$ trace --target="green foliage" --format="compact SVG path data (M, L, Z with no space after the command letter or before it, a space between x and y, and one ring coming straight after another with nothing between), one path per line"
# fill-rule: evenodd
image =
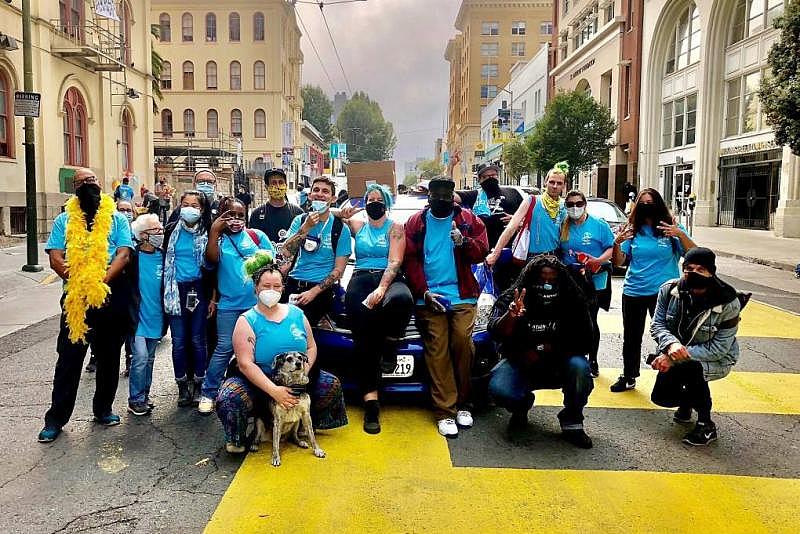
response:
M163 59L156 51L152 42L151 44L151 70L153 78L151 84L153 94L156 98L153 99L153 114L158 113L158 106L156 100L163 100L163 95L160 88L161 80L161 76L163 72ZM150 30L152 35L157 39L160 39L160 26L157 24L151 24Z
M419 181L419 177L413 174L408 174L404 177L403 184L409 187L413 186L414 185Z
M599 103L582 91L560 92L546 107L544 116L537 123L532 133L525 142L531 157L531 163L534 168L546 172L558 161L568 161L571 171L568 182L570 182L574 172L588 170L594 165L608 161L610 150L615 146L610 140L616 129L616 122L612 119L609 109Z
M762 78L759 94L763 110L767 115L767 119L775 133L775 138L778 143L788 145L795 155L800 155L800 75L800 4L800 0L791 0L786 3L784 15L776 20L775 27L781 30L780 37L769 52L768 63L771 70L771 76Z
M332 140L332 125L331 120L334 110L332 102L319 86L304 85L301 90L303 102L302 118L310 122L320 133L325 141L328 142Z
M505 173L512 182L518 185L521 176L525 174L529 174L533 166L531 159L531 155L524 141L517 137L512 141L508 142L503 145L502 158Z
M336 131L341 140L348 145L348 159L352 162L381 161L391 158L397 143L392 124L384 119L381 108L377 102L371 100L365 92L356 92L345 105L337 120Z
M425 160L417 165L417 169L420 179L429 180L434 177L444 174L446 168L441 163L432 159L430 160Z

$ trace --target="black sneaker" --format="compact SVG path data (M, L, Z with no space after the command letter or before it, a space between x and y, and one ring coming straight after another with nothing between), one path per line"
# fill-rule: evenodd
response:
M381 430L379 419L379 405L377 400L365 401L365 408L363 428L366 433L373 434L378 434Z
M152 409L144 402L139 403L129 403L128 406L127 411L132 414L136 416L142 416L149 415Z
M85 368L85 371L89 373L93 373L95 372L97 367L96 364L96 357L93 355L91 355L88 363Z
M701 422L697 422L693 430L683 437L683 443L694 446L705 446L716 440L718 436L715 424L712 422L705 423Z
M590 361L589 364L590 370L590 374L592 378L598 378L599 376L599 365L597 361Z
M685 408L681 407L676 410L673 416L673 420L678 423L688 424L692 422L692 408Z
M628 378L621 375L615 383L610 386L610 392L622 392L634 389L636 384L635 378Z
M562 430L562 437L568 442L580 448L589 449L593 447L592 439L587 435L583 429L573 429L571 430Z
M180 407L189 407L192 403L192 395L190 391L188 382L186 379L177 382L178 388L178 396L177 405Z

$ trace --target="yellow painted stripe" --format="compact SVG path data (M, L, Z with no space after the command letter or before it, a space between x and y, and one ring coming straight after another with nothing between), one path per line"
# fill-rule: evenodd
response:
M431 414L417 409L391 409L382 411L382 434L370 437L360 429L361 413L353 412L350 426L319 437L328 458L315 459L310 452L284 443L282 467L270 467L268 450L248 455L205 530L209 534L237 532L304 533L423 532L628 532L742 532L755 533L796 532L800 519L800 480L714 475L641 472L452 468L446 441L437 435ZM582 454L574 449L565 449L565 454Z
M715 412L740 413L761 413L795 415L800 414L800 374L752 372L734 372L724 379L710 382ZM641 409L659 409L649 401L657 373L649 370L643 370L637 381L636 389L621 393L611 393L609 387L621 373L621 369L601 369L600 377L595 380L595 387L590 397L588 406L598 408ZM562 406L563 396L560 390L540 390L535 392L537 405L548 406Z
M40 281L40 285L47 285L51 284L60 278L59 277L58 275L54 273L49 273L45 278Z

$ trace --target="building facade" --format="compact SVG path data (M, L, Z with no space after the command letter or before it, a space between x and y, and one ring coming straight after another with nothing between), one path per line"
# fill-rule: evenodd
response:
M152 189L154 183L152 134L154 122L151 77L150 1L114 1L119 21L98 17L94 11L94 2L86 0L31 0L32 24L32 53L34 91L41 94L40 116L34 120L35 135L38 232L42 238L49 233L53 220L72 191L72 176L77 167L90 167L97 175L104 191L110 192L113 183L128 175L138 195L138 186L146 185ZM23 91L22 17L20 3L0 2L1 33L18 41L18 47L8 46L0 50L0 234L11 235L26 233L26 183L23 118L14 116L14 91Z
M674 208L685 209L685 199L692 193L698 198L693 220L700 225L772 230L777 236L800 237L800 160L786 147L778 146L760 105L757 93L760 79L768 73L767 58L769 50L779 35L772 25L784 8L783 0L712 0L699 2L668 0L647 0L645 4L643 46L645 53L642 74L642 121L640 129L640 176L641 184L658 188Z
M447 144L450 157L450 171L457 184L464 186L472 183L472 167L477 161L475 153L480 144L481 112L497 95L500 89L508 84L512 67L519 62L528 60L535 55L541 46L550 41L553 31L553 1L520 0L512 1L463 0L454 25L459 32L449 41L445 53L445 58L450 64L450 93L449 98Z

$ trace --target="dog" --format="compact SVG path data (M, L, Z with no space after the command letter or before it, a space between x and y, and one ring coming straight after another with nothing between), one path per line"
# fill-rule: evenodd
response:
M309 441L314 455L320 459L326 456L324 451L319 447L314 434L310 411L310 397L304 387L310 382L304 366L308 363L308 357L304 354L296 351L277 355L273 363L271 380L277 385L288 387L296 391L296 395L299 401L297 405L287 409L278 404L274 399L269 398L269 409L272 416L272 464L275 468L281 465L280 452L280 442L282 438L288 437L297 445L302 448L309 448ZM251 447L251 451L258 451L258 444L270 440L264 421L260 416L255 419L256 434ZM298 436L301 428L307 433L308 442Z

